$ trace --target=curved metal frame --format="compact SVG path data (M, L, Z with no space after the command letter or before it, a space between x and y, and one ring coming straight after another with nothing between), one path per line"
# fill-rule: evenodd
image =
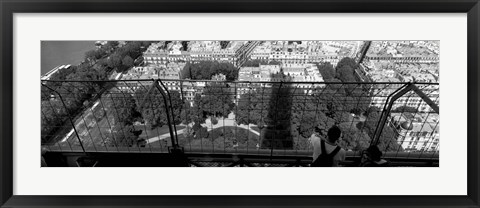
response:
M393 103L399 98L407 93L412 90L424 100L435 112L439 114L439 107L419 89L416 87L415 83L408 83L398 89L389 95L382 111L381 118L377 123L374 135L370 144L370 146L377 145L378 145L380 136L382 132L389 114L393 106Z

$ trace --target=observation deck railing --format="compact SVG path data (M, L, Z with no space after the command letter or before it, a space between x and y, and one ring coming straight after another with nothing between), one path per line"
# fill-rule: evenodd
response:
M310 138L316 127L320 130L318 134L325 136L328 129L334 124L342 129L343 135L338 144L347 150L347 157L358 158L363 150L372 145L377 145L387 158L394 159L404 158L409 159L413 158L438 160L439 148L439 83L401 83L379 82L372 83L306 82L265 82L198 80L163 80L72 81L45 80L41 82L42 88L42 147L51 152L69 152L98 153L113 152L170 153L177 151L193 155L217 154L258 155L262 157L287 156L310 157L312 153Z

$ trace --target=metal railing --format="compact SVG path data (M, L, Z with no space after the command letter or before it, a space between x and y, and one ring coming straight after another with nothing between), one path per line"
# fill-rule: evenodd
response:
M438 83L396 83L378 82L374 83L302 82L264 82L197 80L140 80L96 81L66 81L44 80L42 84L42 145L50 151L72 152L171 152L171 148L178 149L182 148L187 153L206 153L260 155L274 156L283 155L310 156L312 152L310 138L316 126L321 130L320 135L325 136L328 129L334 124L342 129L343 137L339 142L349 156L359 157L362 150L371 145L376 145L390 158L406 157L437 158L439 150Z

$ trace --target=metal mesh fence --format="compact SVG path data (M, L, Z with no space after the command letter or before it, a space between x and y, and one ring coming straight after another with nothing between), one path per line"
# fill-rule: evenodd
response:
M370 145L375 136L375 132L383 114L387 114L388 118L376 144L387 155L420 155L425 152L439 153L439 116L422 97L411 91L398 98L388 112L384 109L391 95L409 83L363 83L311 82L237 82L206 80L162 80L159 86L166 91L166 95L153 85L159 80L121 80L96 82L86 81L42 81L42 145L52 151L75 151L98 152L104 151L147 152L168 152L168 148L174 144L181 146L187 152L264 154L277 155L310 155L312 151L312 133L324 138L330 126L336 125L340 127L343 136L338 144L355 156ZM428 83L415 83L416 87L438 106L438 84Z

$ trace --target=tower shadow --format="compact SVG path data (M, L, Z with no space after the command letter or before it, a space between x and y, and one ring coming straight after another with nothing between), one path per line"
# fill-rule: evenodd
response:
M272 81L274 81L269 88L270 96L268 97L269 101L267 117L265 119L265 127L261 131L261 149L280 149L284 150L289 149L293 149L293 142L294 140L291 131L292 107L293 100L292 83L291 85L292 78L283 74L283 72L270 75Z

